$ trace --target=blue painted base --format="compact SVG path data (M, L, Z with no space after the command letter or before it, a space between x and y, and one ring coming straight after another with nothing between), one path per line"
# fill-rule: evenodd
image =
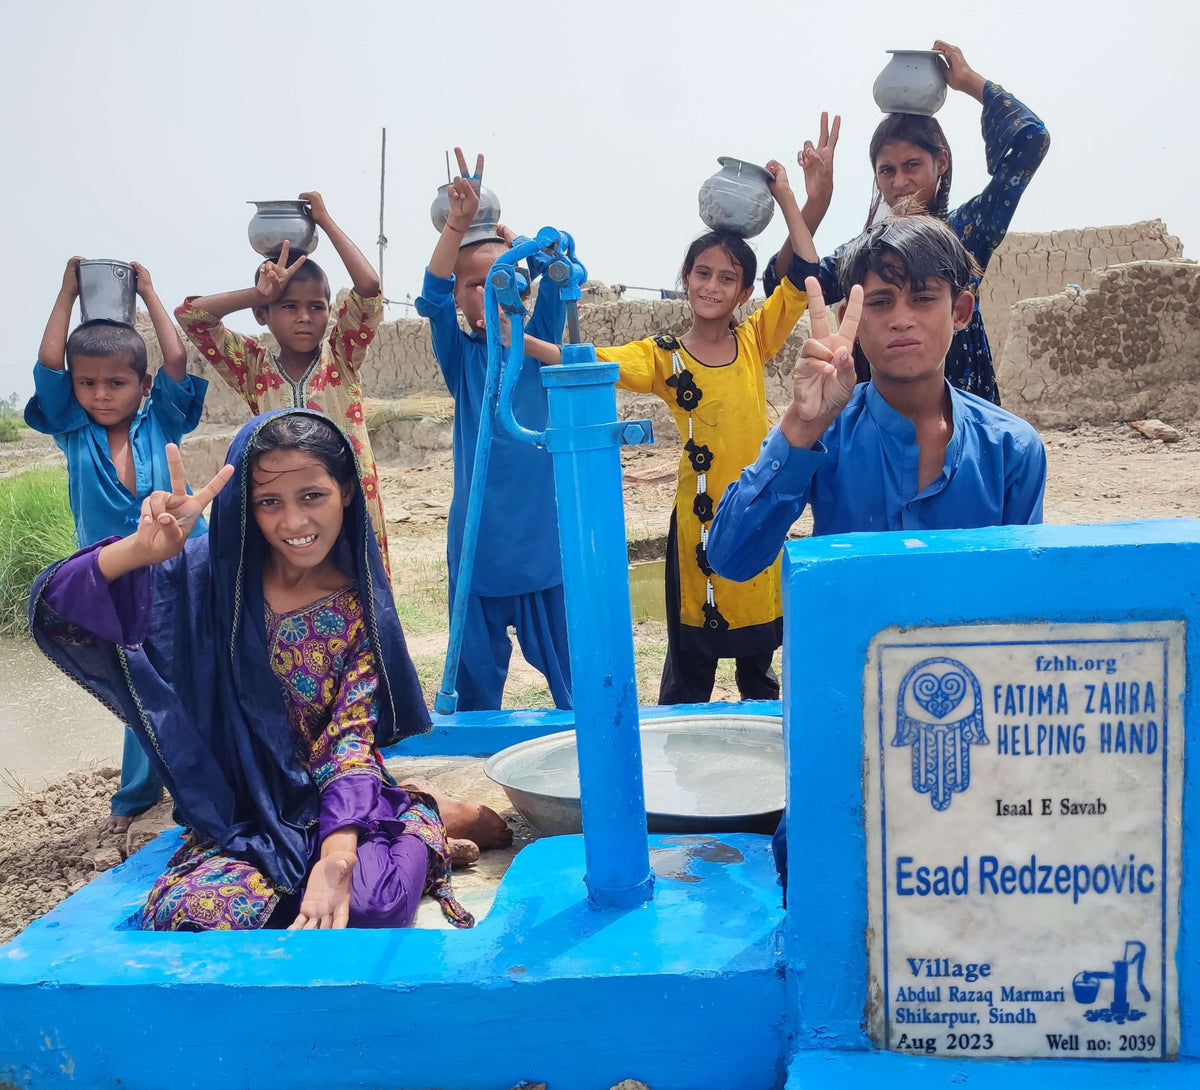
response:
M820 1090L886 1087L890 1090L930 1090L966 1087L976 1090L1058 1090L1077 1085L1090 1089L1135 1086L1140 1090L1191 1090L1200 1085L1200 1062L1194 1060L1154 1063L1074 1060L979 1060L965 1061L908 1056L893 1053L816 1051L798 1053L789 1067L785 1090Z
M524 1079L547 1082L557 1090L596 1090L632 1076L660 1090L779 1086L784 1079L787 1045L780 935L783 913L766 836L651 837L657 888L652 903L629 911L597 911L585 899L582 837L558 837L536 842L521 852L503 881L490 915L471 931L419 930L164 934L122 929L176 844L169 832L114 870L99 877L0 949L0 1084L37 1088L76 1086L160 1090L162 1086L286 1087L427 1087L507 1090Z

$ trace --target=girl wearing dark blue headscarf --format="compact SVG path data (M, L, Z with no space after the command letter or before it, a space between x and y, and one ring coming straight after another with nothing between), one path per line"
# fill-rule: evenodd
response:
M410 923L423 890L436 896L451 923L469 927L472 917L451 897L446 833L432 797L394 785L377 748L431 726L368 518L353 454L340 430L316 411L286 410L257 417L238 432L226 467L196 496L187 496L179 450L168 447L173 490L150 495L136 533L89 548L41 573L31 597L30 624L47 655L132 726L172 795L187 835L149 894L140 922L147 929L178 930L273 927L399 926ZM188 530L208 501L214 499L209 536L188 540Z

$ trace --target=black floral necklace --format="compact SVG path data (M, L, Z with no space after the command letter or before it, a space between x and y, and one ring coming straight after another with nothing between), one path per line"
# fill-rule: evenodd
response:
M672 373L666 380L666 385L674 390L676 402L687 414L687 438L684 447L692 467L697 473L696 492L692 509L701 526L700 542L696 547L696 562L706 580L706 600L702 607L705 619L704 628L713 633L727 632L729 626L716 605L712 580L713 570L707 561L707 543L710 524L715 514L715 506L711 497L707 492L707 474L713 463L713 455L707 445L695 443L692 413L703 399L703 390L696 384L694 374L685 366L680 352L682 345L678 339L669 335L660 335L654 340L659 347L671 351Z

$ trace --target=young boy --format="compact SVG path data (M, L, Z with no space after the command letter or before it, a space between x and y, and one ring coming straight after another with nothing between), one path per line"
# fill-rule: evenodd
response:
M289 248L286 242L277 261L266 261L258 268L255 287L214 295L188 298L174 311L180 325L202 356L247 403L254 414L278 408L305 407L325 413L346 432L357 455L370 518L386 568L388 564L386 525L376 466L363 412L360 369L384 312L380 280L373 267L331 217L319 192L300 193L299 198L309 202L312 220L325 232L351 277L353 288L337 314L334 328L325 336L330 314L330 286L324 271L304 254L288 264ZM260 325L265 325L280 345L274 357L259 340L228 330L221 322L226 315L249 308Z
M457 680L458 710L499 710L511 652L507 628L513 624L525 659L545 675L557 708L571 707L570 671L552 463L549 453L512 437L498 423L494 431ZM487 362L483 286L493 260L513 242L512 232L498 224L495 238L459 247L478 210L479 196L469 180L461 151L456 149L463 176L455 179L449 192L451 210L428 265L416 310L429 320L434 353L455 403L453 434L454 488L447 530L447 560L453 605L481 413ZM514 416L528 428L544 429L549 414L538 363L527 358L513 393ZM566 312L556 285L544 276L528 328L537 338L560 342ZM455 308L465 317L469 332L461 330ZM482 174L483 156L478 156L475 178ZM533 274L542 271L533 261Z
M25 408L25 422L33 429L51 435L67 459L69 500L81 548L110 537L128 535L138 524L142 501L153 491L172 489L164 448L169 443L178 444L199 422L208 382L186 373L186 352L173 322L154 290L149 272L135 261L137 291L149 313L163 356L163 365L151 383L145 343L134 328L106 321L87 322L67 335L78 288L79 257L70 258L40 346L34 370L35 393ZM113 797L106 829L123 832L133 817L157 803L163 787L132 732L126 727L120 788ZM203 534L208 527L198 518L191 534Z
M813 337L805 342L794 372L794 398L764 443L758 458L725 493L710 532L707 555L714 569L727 578L745 580L776 560L791 524L808 503L813 509L814 535L861 531L956 528L1041 522L1046 465L1043 445L1031 425L981 398L947 385L943 363L954 333L970 321L975 300L967 288L975 265L952 231L936 218L921 215L891 219L870 229L848 246L838 269L843 291L852 292L837 334L831 334L818 283L807 281ZM856 338L871 366L871 381L856 386L852 350Z
M792 522L811 503L815 535L862 531L942 529L1041 523L1046 464L1043 445L1031 425L982 398L949 386L943 366L953 335L971 320L975 301L967 286L978 267L951 230L939 219L921 215L891 219L871 228L848 246L839 265L839 282L849 300L837 333L832 335L817 279L807 279L812 332L795 367L793 400L764 443L758 460L727 490L719 505L707 545L710 564L726 578L745 580L776 559ZM782 821L773 839L776 862L786 891L786 837ZM852 349L856 338L870 365L871 381L857 385Z

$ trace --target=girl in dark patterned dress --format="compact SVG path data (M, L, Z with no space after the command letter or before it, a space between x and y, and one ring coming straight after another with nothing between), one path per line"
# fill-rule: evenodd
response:
M447 838L437 798L395 785L378 749L429 727L430 720L406 646L365 504L354 454L342 432L315 410L285 410L256 417L237 434L226 467L196 496L187 496L178 448L167 447L173 492L155 492L145 501L137 532L84 550L40 575L31 598L31 627L44 652L131 724L167 786L186 829L182 845L152 887L140 921L145 929L182 930L403 926L411 921L423 891L436 897L449 921L462 927L473 921L451 895ZM188 527L215 495L209 536L187 540ZM499 817L486 838L502 841Z
M971 69L959 48L939 40L932 47L944 55L943 69L948 87L967 94L981 102L986 162L991 179L984 191L951 211L949 201L952 172L951 150L942 128L934 118L915 114L889 114L877 126L869 147L876 188L866 225L896 204L908 211L926 211L947 221L982 271L969 285L977 300L970 323L955 335L945 363L946 378L953 386L1000 404L991 353L978 304L980 282L992 254L1004 238L1021 197L1049 147L1050 138L1042 121L1018 100ZM822 261L818 278L827 304L844 298L835 272L843 247ZM769 294L776 281L777 261L785 267L791 255L787 242L764 270L764 286ZM860 382L869 378L865 359L855 351Z

